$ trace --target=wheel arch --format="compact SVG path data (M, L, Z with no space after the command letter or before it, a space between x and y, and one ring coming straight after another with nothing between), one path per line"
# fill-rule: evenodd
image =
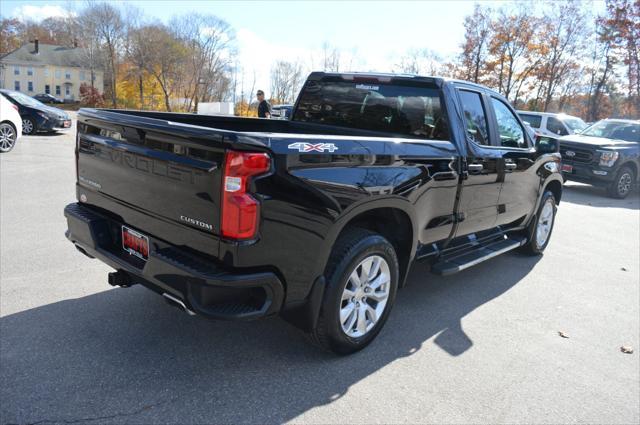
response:
M630 168L634 173L634 175L636 182L640 178L638 165L634 161L630 160L621 164L620 169L625 166Z
M372 204L368 203L343 215L330 230L325 240L326 241L320 252L324 253L319 260L318 276L311 286L306 302L300 305L292 307L282 312L281 317L303 330L308 331L314 328L317 322L324 293L326 282L324 274L331 254L340 237L352 227L361 227L379 233L387 239L395 247L399 265L399 287L404 286L412 260L415 255L417 233L414 228L415 221L412 217L412 212L401 203L380 200Z
M6 124L4 123L11 125L11 126L14 130L16 133L16 137L18 136L17 133L17 128L15 124L10 120L4 120L0 122L0 124Z
M556 205L559 205L562 197L562 183L558 180L552 180L547 183L542 192L543 193L548 190L552 192L556 201Z
M21 115L22 127L22 132L24 132L24 121L26 120L30 120L33 126L31 133L32 134L33 134L37 133L39 125L37 119L33 114L29 112L26 116L22 117Z
M378 207L361 213L351 218L342 228L334 242L334 245L344 232L353 227L357 227L367 229L379 234L387 239L394 247L398 258L399 268L399 287L403 287L410 266L411 260L415 254L414 231L412 221L409 215L402 209L391 207Z

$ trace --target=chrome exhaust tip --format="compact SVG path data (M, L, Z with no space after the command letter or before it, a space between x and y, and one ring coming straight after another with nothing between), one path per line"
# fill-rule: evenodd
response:
M169 304L176 307L180 308L190 316L194 316L197 314L191 310L187 308L183 301L177 298L172 295L167 293L163 293L162 295Z

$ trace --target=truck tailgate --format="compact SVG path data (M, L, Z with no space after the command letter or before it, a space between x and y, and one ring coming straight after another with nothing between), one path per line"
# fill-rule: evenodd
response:
M212 129L194 128L162 120L127 116L127 114L101 111L82 111L79 117L77 149L78 173L78 197L89 205L94 205L119 216L122 221L140 231L159 236L168 241L179 245L189 241L201 240L199 248L212 255L217 255L217 238L219 234L221 183L225 135ZM211 240L210 244L201 241L203 237Z

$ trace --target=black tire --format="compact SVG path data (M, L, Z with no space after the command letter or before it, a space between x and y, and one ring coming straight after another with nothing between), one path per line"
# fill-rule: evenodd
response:
M395 250L391 243L382 236L371 231L359 228L353 228L347 230L337 241L329 260L325 271L326 287L318 321L310 336L312 341L324 349L342 355L354 353L364 348L372 342L385 324L394 303L398 285L399 275L399 267ZM388 297L382 313L375 324L361 336L355 338L346 334L340 321L340 311L344 302L342 298L347 284L352 273L358 271L360 263L376 256L382 257L388 266L390 277L388 292Z
M34 134L37 132L36 121L31 118L25 118L23 119L22 120L22 133L26 135L29 135Z
M543 193L539 207L534 218L529 226L526 244L522 246L522 251L527 254L532 255L541 255L548 245L552 235L553 228L555 224L555 216L557 211L556 200L552 192L547 190ZM543 211L546 205L551 208L550 223L550 227L543 241L539 241L539 236L543 236L545 233L539 234L538 229L541 219L549 221L549 217L545 209L545 215L543 218Z
M14 126L9 122L2 122L0 125L0 153L6 153L11 151L15 146L17 139L18 135Z
M616 175L616 176L612 183L608 186L607 191L608 195L613 198L618 199L623 199L627 197L631 191L633 187L636 177L634 171L630 167L626 166L622 166Z

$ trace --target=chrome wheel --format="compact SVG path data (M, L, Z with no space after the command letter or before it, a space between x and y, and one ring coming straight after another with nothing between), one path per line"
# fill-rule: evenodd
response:
M631 189L632 185L632 176L627 171L620 176L617 186L618 194L622 197L623 197L627 195Z
M391 282L391 276L389 266L384 257L373 255L362 260L352 272L346 282L340 303L339 316L342 331L350 337L360 337L368 333L376 324L383 314L389 297Z
M23 119L22 121L22 125L23 133L26 134L30 134L33 132L34 128L34 127L33 123L31 119Z
M553 198L548 198L545 203L540 213L540 216L538 220L536 231L536 244L539 249L543 247L546 243L551 232L553 226L554 214L554 202Z
M8 152L14 147L17 137L16 131L14 129L10 124L4 123L0 125L0 152Z

